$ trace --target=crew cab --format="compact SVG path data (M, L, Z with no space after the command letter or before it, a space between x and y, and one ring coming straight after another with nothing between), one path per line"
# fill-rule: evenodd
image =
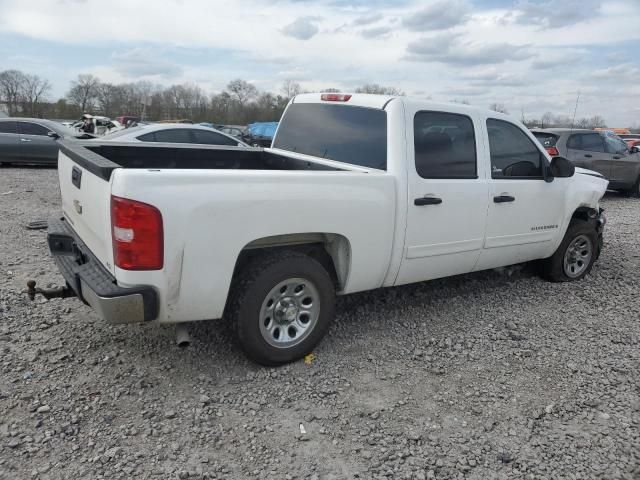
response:
M563 157L552 158L521 123L506 115L456 104L440 104L405 97L329 93L298 95L290 101L279 125L271 148L102 142L61 142L59 169L63 216L49 224L49 247L71 291L111 323L151 322L172 323L228 318L233 320L241 347L252 360L269 366L294 361L310 352L326 333L334 315L335 296L540 260L543 277L553 281L579 280L589 272L601 249L604 218L599 205L608 181L596 172L576 168Z

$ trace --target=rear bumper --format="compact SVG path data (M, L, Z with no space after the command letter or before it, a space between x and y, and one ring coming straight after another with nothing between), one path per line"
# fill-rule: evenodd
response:
M149 286L139 286L127 288L118 286L115 279L93 255L75 233L66 220L64 218L49 221L48 234L47 239L50 251L61 273L69 286L83 302L89 305L103 318L111 324L134 323L148 321L156 319L158 315L158 296L156 290Z

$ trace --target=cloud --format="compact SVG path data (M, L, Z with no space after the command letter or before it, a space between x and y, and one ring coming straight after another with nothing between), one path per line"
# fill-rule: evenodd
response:
M385 37L389 36L392 29L390 26L381 26L379 27L375 27L367 29L360 30L360 35L365 38L371 39L376 38Z
M302 40L308 40L317 34L319 30L317 23L320 19L317 17L301 17L281 29L282 33L287 36Z
M470 16L471 7L466 0L439 0L426 7L403 18L402 24L411 31L417 31L442 30L457 26L466 23Z
M630 63L625 63L603 69L597 70L593 72L592 77L602 79L629 80L636 81L640 75L640 66Z
M545 28L557 28L571 25L583 22L598 15L602 2L601 0L549 0L543 1L523 0L519 0L515 7L519 12L517 18L517 22L524 25L536 25Z
M352 23L355 26L363 26L378 22L378 21L382 20L383 16L382 14L373 14L369 15L363 16L355 18Z
M454 65L467 65L465 66L499 64L509 61L525 60L533 55L527 46L522 46L505 43L478 43L461 40L460 34L450 33L445 33L435 36L422 38L409 44L406 50L408 60L424 62L435 62Z
M471 85L479 87L490 87L494 86L511 87L519 87L527 84L528 80L520 74L506 72L496 69L492 69L466 75L464 78L469 81Z
M145 48L136 48L123 52L114 52L111 57L113 64L113 68L119 73L125 76L137 77L140 76L159 76L164 77L177 76L181 74L183 70L179 65L161 59L157 51L153 51Z

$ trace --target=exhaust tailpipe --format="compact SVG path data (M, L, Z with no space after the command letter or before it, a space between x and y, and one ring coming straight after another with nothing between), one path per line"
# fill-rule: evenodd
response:
M183 323L176 324L176 344L181 348L185 348L191 345L191 339L187 325Z

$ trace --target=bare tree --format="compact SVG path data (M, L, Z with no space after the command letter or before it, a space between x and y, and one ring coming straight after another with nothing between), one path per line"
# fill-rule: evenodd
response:
M355 89L355 93L379 94L386 95L391 95L404 96L405 94L401 89L394 87L386 87L378 84L372 83L370 84L366 84L362 86Z
M542 115L541 120L541 128L548 128L552 126L553 124L553 114L550 112L546 112Z
M489 106L490 111L491 110L500 113L508 114L509 113L504 104L495 102Z
M23 107L23 111L28 115L34 117L40 115L39 106L51 89L51 86L48 80L42 78L37 75L33 75L25 74L23 77L23 82L21 86L21 99Z
M80 107L83 113L89 110L93 109L97 95L97 91L99 83L99 79L93 75L87 74L80 74L72 84L71 88L66 97L73 103Z
M227 86L227 90L232 94L230 95L238 101L241 110L244 110L246 103L250 100L258 96L258 91L256 87L248 82L240 79L232 80Z
M340 89L332 87L328 88L326 88L319 91L322 93L340 93L341 91Z
M281 90L285 97L290 99L302 92L302 88L300 84L290 79L286 79L283 83Z
M18 113L22 100L23 86L25 82L25 75L21 72L17 70L7 70L0 73L0 100L6 104L7 112L10 116L14 116Z
M595 115L589 119L589 124L590 128L605 128L606 126L606 122L604 118L598 115Z

